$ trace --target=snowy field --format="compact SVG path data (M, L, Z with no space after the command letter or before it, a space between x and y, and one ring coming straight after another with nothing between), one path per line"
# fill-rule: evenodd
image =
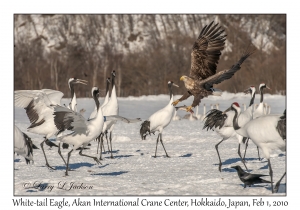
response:
M55 147L51 149L45 144L44 148L50 165L56 168L56 170L49 170L45 165L45 161L41 149L34 150L34 164L27 165L23 157L14 155L14 195L30 196L73 195L116 195L120 196L129 195L137 196L146 195L151 196L156 195L171 196L175 195L204 196L212 195L217 196L229 195L234 196L250 196L272 195L270 184L259 184L252 187L243 188L243 183L239 180L236 170L229 167L239 165L244 168L237 153L238 143L237 138L231 138L219 145L220 154L223 164L221 173L218 169L218 157L214 146L222 139L215 132L203 130L203 124L200 120L192 121L184 119L178 121L172 121L163 133L163 141L170 158L166 157L161 144L158 145L158 157L154 158L157 135L147 136L147 140L141 140L139 132L141 123L127 124L119 122L115 125L112 142L114 159L111 159L109 153L103 153L102 165L97 165L92 159L80 156L77 152L73 152L70 161L70 168L75 170L69 172L69 176L65 177L65 165L59 156ZM120 115L129 118L141 117L144 121L154 112L164 107L169 101L169 95L118 98ZM199 108L199 114L203 114L203 106L205 102L207 111L210 109L210 104L219 103L220 110L225 110L234 102L250 104L250 96L242 93L234 94L224 92L221 97L213 96L203 99ZM269 174L267 159L258 160L256 146L250 141L246 157L246 163L251 173ZM23 108L15 108L15 123L20 129L31 137L35 145L39 147L43 137L26 131L30 123ZM286 153L276 149L271 156L271 161L275 183L282 176L286 167ZM286 106L286 96L264 94L264 102L271 106L271 114L282 114ZM78 109L87 109L83 116L88 117L95 105L92 99L88 98L78 99ZM90 149L84 151L83 153L98 157L96 143L92 140ZM284 178L276 195L282 196L286 195L286 178ZM72 182L86 187L86 189L69 189ZM183 102L177 105L190 105L194 97L190 97L187 101ZM65 159L69 150L63 149L62 152ZM260 95L256 94L255 103L259 103ZM182 117L187 113L179 110L178 115ZM70 99L63 99L62 103L68 103ZM243 154L244 148L243 144L241 148ZM271 180L267 175L266 180ZM49 139L55 142L55 138ZM63 186L61 190L58 186ZM107 150L106 140L105 149Z

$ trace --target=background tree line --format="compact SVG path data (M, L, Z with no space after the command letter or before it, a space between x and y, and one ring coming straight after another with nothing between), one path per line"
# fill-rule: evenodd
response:
M172 80L182 87L176 90L175 94L182 94L185 89L178 79L183 75L189 75L192 45L204 26L214 20L224 28L227 35L226 47L222 52L217 71L229 68L237 62L250 43L258 50L248 58L242 66L242 69L229 80L224 82L216 87L229 92L241 92L250 85L258 87L259 83L264 82L273 89L268 93L285 94L286 88L286 14L251 15L247 14L235 15L165 14L133 14L113 15L109 14L97 15L48 14L44 15L16 14L14 18L14 90L27 89L41 89L46 88L60 90L69 98L70 94L67 83L69 78L74 77L88 80L89 86L80 85L76 90L76 95L80 97L89 97L91 87L96 86L105 90L105 81L113 69L117 72L116 81L117 95L121 97L147 95L168 94L167 81Z

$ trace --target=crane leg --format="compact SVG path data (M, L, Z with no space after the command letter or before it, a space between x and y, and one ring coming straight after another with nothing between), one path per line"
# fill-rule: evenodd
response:
M58 145L58 153L64 162L66 166L67 164L61 153L60 143L61 144L60 142Z
M216 150L218 155L219 161L219 170L221 173L221 168L222 164L218 149L219 144L220 144L224 141L224 137L220 142L215 145Z
M65 176L68 176L69 166L69 161L71 154L73 150L74 149L70 150L70 152L68 154L67 162L66 169Z
M82 154L83 148L83 146L82 146L80 151L79 154L79 155L91 158L95 160L97 164L101 164L102 165L100 161L99 161L97 157L90 156L85 154Z
M242 158L245 160L246 151L248 146L249 138L247 138L245 145L244 157Z
M51 169L54 170L56 169L52 167L51 167L48 162L44 149L43 145L47 139L48 138L44 137L44 141L42 141L40 145L42 149L46 163L46 166Z
M105 131L105 134L107 142L108 151L110 151L109 143L108 142L107 131Z
M159 137L160 135L160 141L162 145L166 155L166 157L170 157L167 153L167 152L164 146L162 138L162 134L160 132Z
M99 159L102 160L103 160L102 157L102 147L104 150L103 141L104 134L103 134L101 135L100 136L100 155Z
M269 173L269 174L271 178L271 185L272 193L274 193L273 184L273 171L271 166L270 159L268 159Z
M156 145L155 156L154 157L156 158L157 151L157 147L159 139L159 134L157 138Z
M241 159L241 160L244 165L246 169L247 171L248 169L246 165L245 162L242 157L241 154L240 149L240 145L239 143L238 150L238 154Z
M110 144L111 154L111 158L114 158L112 152L112 130L110 133L109 141L110 139Z
M278 192L281 180L283 179L286 174L286 172L285 172L280 179L276 184L274 190L275 194L276 193Z
M257 145L258 158L258 160L261 160L259 151L259 147Z

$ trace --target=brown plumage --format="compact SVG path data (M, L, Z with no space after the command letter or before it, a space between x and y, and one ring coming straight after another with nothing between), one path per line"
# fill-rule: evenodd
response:
M193 45L193 49L191 55L191 67L189 76L183 76L179 79L184 82L187 92L179 99L173 102L174 107L179 102L184 100L193 94L194 98L192 105L187 107L185 111L190 111L194 107L200 104L201 99L210 95L214 94L213 84L218 84L223 81L231 78L234 74L237 71L241 68L240 66L253 52L248 52L243 55L238 62L229 69L224 70L216 73L217 66L221 53L225 46L226 34L223 34L224 30L217 24L212 25L214 22L209 23L211 24L205 26L202 30L199 36Z

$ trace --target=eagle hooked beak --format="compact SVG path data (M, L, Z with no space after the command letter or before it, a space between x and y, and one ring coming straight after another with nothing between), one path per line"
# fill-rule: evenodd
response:
M185 77L186 76L181 76L180 81L183 81Z

